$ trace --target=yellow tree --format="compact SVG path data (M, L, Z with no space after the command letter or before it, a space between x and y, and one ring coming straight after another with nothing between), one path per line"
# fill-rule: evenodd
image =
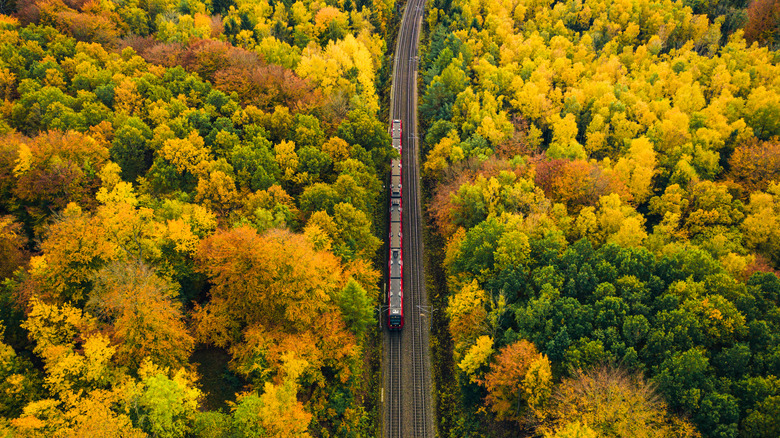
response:
M138 370L140 381L129 383L124 393L125 410L138 426L151 436L164 437L181 437L188 436L199 408L199 400L203 395L196 385L195 376L183 368L173 371L157 366L147 359Z
M140 206L132 185L116 179L118 167L108 166L103 175L105 185L98 191L97 198L101 204L98 208L94 219L102 229L102 233L112 246L116 257L136 260L153 259L159 257L159 244L163 237L165 226L154 220L154 213L151 208Z
M768 189L768 193L759 192L751 194L747 210L747 216L741 225L744 236L746 246L768 256L777 264L779 260L778 253L780 246L780 234L778 226L780 222L780 184L771 183Z
M291 181L295 175L299 165L299 158L295 150L295 143L288 141L283 141L274 146L275 158L283 173L283 178L288 181Z
M633 198L635 205L644 203L652 194L652 179L657 172L656 167L656 155L652 144L645 136L631 141L629 152L618 160L614 168L615 173L625 182Z
M259 395L251 393L243 395L239 400L233 412L233 423L243 436L271 436L283 438L307 438L311 436L307 431L313 416L304 409L304 405L297 399L298 385L296 381L299 375L308 365L305 361L293 359L287 355L283 368L285 374L278 385L267 381L263 388L263 393Z
M563 118L556 114L550 120L553 130L553 140L547 152L547 156L551 158L586 159L586 153L584 148L576 139L578 131L576 120L573 114L568 114Z
M196 176L202 176L208 172L208 165L211 160L209 149L204 146L204 140L198 135L197 131L192 131L188 137L184 139L175 138L164 140L163 145L158 152L159 157L160 156L175 166L176 170L180 173L188 172Z
M449 297L446 311L449 321L449 328L454 344L454 353L456 360L460 360L466 349L475 342L478 337L486 334L490 331L487 322L487 307L489 300L487 293L478 286L474 280Z
M143 431L135 427L130 417L119 407L123 404L126 387L122 385L112 390L95 389L87 393L71 393L63 394L60 400L44 399L28 404L19 418L10 421L16 436L33 437L72 437L85 438L105 436L106 431L110 431L111 435L129 438L141 438L149 436Z
M498 271L514 267L521 268L529 263L531 251L528 236L522 231L522 219L520 215L505 214L502 218L507 220L504 231L498 241L495 253L495 269Z
M96 272L107 263L117 260L140 262L160 262L162 258L162 246L169 246L179 253L187 254L193 251L199 238L194 232L205 234L214 228L214 218L201 207L167 204L168 208L176 210L167 221L156 219L154 211L146 207L141 207L130 184L120 181L118 165L110 163L99 172L104 185L98 192L96 198L101 203L94 214L88 214L72 202L65 208L57 221L47 227L41 247L44 254L33 259L30 266L28 279L22 284L21 296L24 300L35 294L54 302L84 299Z
M365 32L356 37L348 33L345 38L329 41L324 51L310 48L306 50L296 70L297 75L311 80L320 86L326 95L341 91L354 98L353 102L371 114L375 113L379 107L374 81L378 60L379 52L375 49L380 48L377 40ZM348 79L351 72L357 73L352 80ZM327 23L338 23L338 20L331 20ZM320 11L326 11L330 7L326 7Z
M476 341L466 352L464 357L457 365L469 379L470 382L477 383L482 377L483 373L481 369L488 363L494 351L493 346L493 339L488 336L480 336Z
M592 207L586 207L581 210L574 224L574 230L578 237L586 237L599 244L613 242L623 246L639 246L647 236L644 226L644 218L634 208L622 202L619 196L613 193L599 198L598 210Z
M569 423L554 434L545 434L545 438L598 438L599 436L597 432L579 421L576 420Z
M30 302L30 311L27 319L21 326L28 331L30 339L35 343L33 351L43 359L46 373L44 380L46 387L54 394L60 395L83 390L106 388L114 381L117 373L110 362L116 350L104 335L97 331L96 320L78 309L66 304L60 306L47 304L34 297Z
M639 375L631 375L619 369L608 367L602 367L585 372L581 371L569 378L564 379L552 395L547 412L547 419L539 429L547 436L554 436L569 428L572 420L576 419L594 430L599 436L612 437L667 437L692 438L700 436L693 426L686 421L669 412L665 403Z
M451 165L463 160L465 156L463 149L459 146L460 142L456 130L452 130L448 135L440 140L429 152L427 156L423 167L425 172L431 177L440 178L443 172Z
M218 161L211 162L208 172L198 179L198 184L196 190L196 200L222 217L224 217L239 205L239 194L236 186L236 182L232 172L232 168L222 159Z
M32 293L37 293L49 300L63 302L83 299L85 290L96 267L118 256L117 249L108 239L98 220L90 214L83 212L81 208L71 202L63 211L58 221L47 227L41 247L44 255L35 257L31 260L28 279L22 286L22 298L29 299Z
M334 162L342 162L350 158L350 146L346 141L338 137L332 137L324 143L321 148L332 160Z

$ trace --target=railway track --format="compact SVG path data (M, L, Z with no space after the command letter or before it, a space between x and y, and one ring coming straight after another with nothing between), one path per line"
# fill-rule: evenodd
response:
M400 334L386 332L385 345L389 348L385 370L385 382L386 394L384 435L391 438L400 437L426 438L435 436L433 421L430 380L429 328L426 313L427 300L423 262L423 247L417 139L417 71L418 45L425 0L408 0L399 32L394 63L390 119L401 119L403 124L403 188L404 206L403 213L404 245L404 310L406 322L405 327Z
M402 346L400 333L389 333L388 355L389 369L389 384L387 387L388 413L399 412L402 410L401 404L402 383L403 383L401 370ZM391 438L402 438L402 417L389 414L386 419L386 423L387 436Z

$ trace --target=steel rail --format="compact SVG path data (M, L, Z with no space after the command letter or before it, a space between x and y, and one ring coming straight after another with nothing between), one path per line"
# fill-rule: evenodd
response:
M417 59L419 36L425 0L409 0L405 8L398 37L394 60L390 120L401 119L403 125L402 138L403 172L402 176L404 203L402 218L404 222L404 311L406 322L402 335L389 333L386 338L390 348L387 366L389 370L387 418L384 436L393 437L401 436L428 437L435 435L432 419L430 398L429 375L428 327L427 320L420 312L426 307L426 296L423 263L423 242L421 234L421 203L419 185L417 118ZM411 357L402 357L401 339L410 343ZM402 399L404 383L412 396L411 403ZM402 380L405 374L410 379L406 382L396 382L392 379ZM402 365L408 361L408 368L405 373ZM403 412L404 408L412 412Z

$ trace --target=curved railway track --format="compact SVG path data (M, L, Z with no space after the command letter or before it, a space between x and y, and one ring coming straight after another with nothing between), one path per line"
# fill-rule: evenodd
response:
M385 409L384 436L389 438L404 437L434 437L430 379L429 328L426 313L427 299L423 266L423 247L417 140L417 67L418 45L425 0L408 0L404 13L395 51L390 119L401 119L403 126L402 138L404 167L402 176L404 203L403 215L404 281L404 298L405 327L401 333L386 333L385 344L387 352L385 368Z

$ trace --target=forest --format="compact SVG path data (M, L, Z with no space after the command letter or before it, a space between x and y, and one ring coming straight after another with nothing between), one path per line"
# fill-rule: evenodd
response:
M113 436L142 437L366 437L379 435L378 323L387 201L383 188L393 155L386 120L393 43L402 5L383 0L0 0L0 436L28 437ZM780 437L780 0L430 0L427 4L420 67L419 105L432 304L438 434L449 437Z
M378 256L385 212L382 185L393 151L379 109L386 33L395 13L392 3L242 0L40 0L0 3L0 159L0 435L22 437L116 436L195 437L360 437L376 435L376 318L381 274Z
M441 435L465 437L780 437L780 282L777 275L780 268L780 68L778 2L624 0L433 0L427 4L419 109L425 133L423 158L432 236L441 265L435 278L435 305L446 309L436 333L437 385Z

